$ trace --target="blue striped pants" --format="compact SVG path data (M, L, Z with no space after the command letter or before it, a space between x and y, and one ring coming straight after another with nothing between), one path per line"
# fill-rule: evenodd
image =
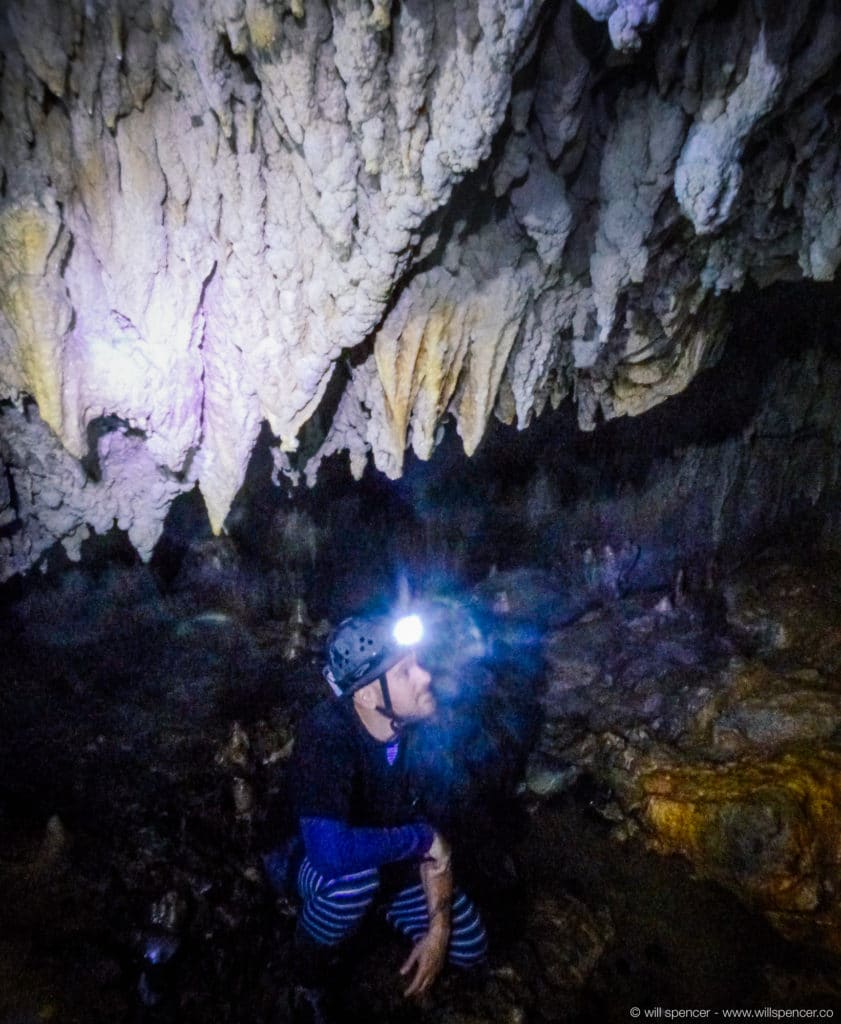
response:
M326 879L316 871L309 859L305 857L298 872L297 883L303 905L299 918L299 925L308 936L321 947L336 947L357 930L374 902L380 889L379 869L373 868L333 879ZM451 932L447 958L452 965L463 968L475 967L484 962L487 954L487 938L484 926L475 906L462 891L455 888L451 913ZM415 943L428 931L429 924L426 900L422 885L418 882L397 892L386 905L385 916L389 923Z

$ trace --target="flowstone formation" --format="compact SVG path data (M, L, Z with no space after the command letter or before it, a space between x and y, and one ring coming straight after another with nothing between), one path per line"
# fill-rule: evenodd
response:
M406 448L428 458L447 418L453 419L469 456L493 414L522 428L546 406L570 397L586 430L602 418L638 414L683 389L721 351L728 291L800 276L831 281L841 258L841 178L838 169L841 15L827 0L787 5L680 0L661 9L656 0L428 0L265 3L260 0L112 2L13 0L0 11L0 453L0 579L27 569L57 539L76 557L82 539L117 522L143 557L149 557L174 496L198 484L215 531L222 527L264 420L274 433L276 472L312 482L324 457L346 450L355 476L370 458L388 476L399 476Z

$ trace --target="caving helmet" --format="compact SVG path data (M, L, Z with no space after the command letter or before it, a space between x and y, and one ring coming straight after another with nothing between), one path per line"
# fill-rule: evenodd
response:
M408 615L400 618L353 616L345 619L335 628L328 641L326 653L327 663L323 671L324 676L336 696L349 696L369 683L381 677L400 660L420 641L424 629L418 615Z

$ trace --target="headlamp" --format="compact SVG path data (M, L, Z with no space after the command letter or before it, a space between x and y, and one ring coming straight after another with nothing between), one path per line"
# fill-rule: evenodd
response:
M423 637L424 627L420 616L416 614L411 614L402 617L395 622L392 632L392 636L396 644L401 647L411 647L417 645Z

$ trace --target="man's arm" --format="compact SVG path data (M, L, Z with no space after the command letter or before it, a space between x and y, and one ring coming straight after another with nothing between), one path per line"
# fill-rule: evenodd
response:
M317 871L325 877L335 878L387 863L423 856L431 851L436 835L430 826L418 823L389 828L352 827L336 819L320 817L303 817L300 822L302 836L307 855Z
M291 784L295 799L295 808L306 853L318 873L327 878L340 877L395 861L420 859L428 852L435 832L429 825L412 823L393 828L357 827L352 818L355 782L362 768L360 751L351 728L353 711L342 707L341 702L323 703L301 723L295 746Z
M451 928L451 910L453 891L453 881L449 847L437 832L427 858L421 863L420 876L427 903L429 926L427 933L416 943L409 957L401 968L401 974L408 975L414 967L415 975L404 994L408 997L422 994L432 985L445 963Z

